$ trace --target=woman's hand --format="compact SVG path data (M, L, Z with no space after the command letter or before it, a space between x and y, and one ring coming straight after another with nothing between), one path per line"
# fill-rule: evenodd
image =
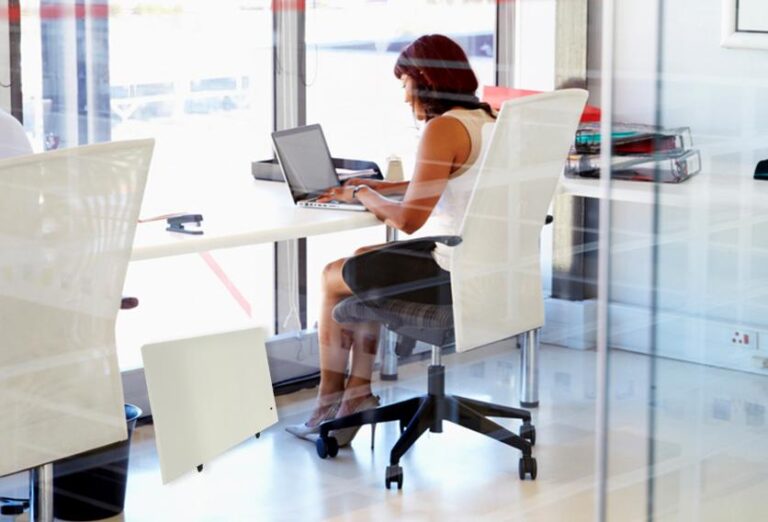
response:
M355 185L347 184L337 187L333 187L326 190L326 192L317 198L317 202L324 202L335 201L347 203L354 201L353 190Z
M350 187L358 185L365 185L375 190L380 191L380 189L388 185L387 181L375 179L367 178L350 178L343 183L344 186L348 186Z
M407 189L409 182L407 181L399 181L395 182L391 181L366 178L351 178L344 183L345 186L366 186L383 196L394 196L404 194Z

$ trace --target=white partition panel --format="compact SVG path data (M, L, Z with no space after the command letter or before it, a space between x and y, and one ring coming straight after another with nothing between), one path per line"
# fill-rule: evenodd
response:
M145 345L142 351L163 482L167 483L192 470L277 422L277 412L266 354L264 329L249 329Z

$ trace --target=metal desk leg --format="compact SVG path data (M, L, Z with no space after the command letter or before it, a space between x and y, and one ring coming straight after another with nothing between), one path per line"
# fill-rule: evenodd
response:
M30 513L29 520L32 522L53 522L54 518L53 511L53 464L49 463L30 470Z
M539 337L540 329L535 329L520 335L521 345L520 384L520 402L521 406L528 408L538 407L539 402L538 398L539 378L538 358L539 352Z
M397 380L398 376L398 357L396 353L396 347L397 335L390 331L382 328L382 333L383 337L380 346L382 351L381 356L380 378L383 380ZM392 242L397 240L397 229L387 226L386 229L386 242Z

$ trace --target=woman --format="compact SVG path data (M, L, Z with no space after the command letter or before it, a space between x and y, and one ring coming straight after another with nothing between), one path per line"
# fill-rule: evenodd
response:
M436 34L421 36L402 51L394 68L394 75L402 81L406 102L410 105L416 119L426 122L418 149L414 173L410 181L394 182L357 179L331 190L323 197L327 200L350 201L356 199L386 224L408 234L456 235L477 171L472 168L479 159L481 148L481 127L495 120L494 111L475 96L478 82L461 47L449 38ZM310 417L304 424L288 427L288 431L299 437L314 440L323 421L379 406L379 399L371 392L371 378L378 337L378 323L342 325L333 321L332 310L339 302L355 293L378 291L385 293L395 285L409 290L394 290L396 297L411 301L450 305L448 246L430 243L427 250L411 247L412 243L365 247L357 251L355 257L339 259L326 266L323 275L322 308L318 324L319 334L321 379L317 403ZM341 446L349 444L357 429L334 434ZM345 373L351 350L351 365L348 379L345 384ZM400 202L386 196L404 195Z

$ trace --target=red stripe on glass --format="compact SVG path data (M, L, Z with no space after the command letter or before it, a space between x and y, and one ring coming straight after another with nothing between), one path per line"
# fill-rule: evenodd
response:
M272 11L306 11L306 0L272 0Z
M51 5L41 6L39 10L39 18L45 20L65 19L69 18L84 19L87 17L93 19L108 18L110 14L109 5L105 3L100 4L90 4L86 6L81 4L76 6L64 5ZM0 19L7 20L12 23L19 23L22 15L20 5L13 5L7 8L0 8ZM27 8L25 15L30 16L31 11Z
M243 310L248 317L252 318L252 310L251 305L248 301L212 256L209 252L203 252L199 254L211 270L217 277L230 294Z

